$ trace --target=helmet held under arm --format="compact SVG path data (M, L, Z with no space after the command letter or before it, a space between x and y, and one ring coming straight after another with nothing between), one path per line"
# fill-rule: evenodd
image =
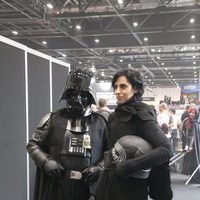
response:
M150 143L147 142L147 141L140 137L133 135L127 135L122 137L115 143L115 144L112 150L112 158L113 162L118 163L122 162L129 159L133 159L137 157L141 156L147 153L153 149ZM132 173L131 176L132 177L139 178L141 179L148 178L150 171L150 169L142 169L144 170L139 170Z

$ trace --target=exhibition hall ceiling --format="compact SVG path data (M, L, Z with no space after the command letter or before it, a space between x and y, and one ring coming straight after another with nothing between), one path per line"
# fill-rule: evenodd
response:
M79 66L85 68L89 68L95 72L97 81L110 81L114 73L120 69L132 68L141 72L144 76L145 82L150 88L157 87L174 87L179 86L184 83L199 83L200 73L200 0L0 0L0 34L39 51L71 64L72 68Z

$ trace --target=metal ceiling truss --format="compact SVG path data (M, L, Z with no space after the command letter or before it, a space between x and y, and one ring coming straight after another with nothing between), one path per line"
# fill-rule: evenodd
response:
M117 69L133 68L142 72L145 77L146 84L151 87L174 87L185 82L199 82L200 60L200 1L192 0L179 0L173 1L159 0L124 0L124 4L120 5L117 0L26 0L0 0L0 34L17 41L37 50L48 54L59 59L70 63L72 67L79 66L96 69L96 75L97 81L109 81ZM54 9L48 9L46 3L52 3ZM18 31L18 35L13 35L12 30ZM196 19L194 23L188 22L192 18ZM81 25L81 30L76 29L77 24ZM132 22L137 22L138 26L134 27ZM94 39L99 39L99 43L95 43ZM144 41L145 36L149 41ZM47 44L41 42L45 40ZM103 77L102 72L106 72Z

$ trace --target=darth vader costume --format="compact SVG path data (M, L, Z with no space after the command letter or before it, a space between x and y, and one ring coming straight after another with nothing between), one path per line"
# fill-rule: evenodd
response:
M91 113L90 108L91 104L95 104L95 100L91 86L92 86L92 75L88 70L76 69L71 71L67 79L65 88L59 100L66 100L66 108L61 109L45 116L40 122L36 130L27 145L27 150L30 156L34 161L37 167L34 200L87 200L93 192L96 182L103 170L103 153L106 149L107 145L107 122L102 116L96 113Z

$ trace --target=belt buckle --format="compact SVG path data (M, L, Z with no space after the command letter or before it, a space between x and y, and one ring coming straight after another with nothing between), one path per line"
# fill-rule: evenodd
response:
M82 173L79 171L71 170L70 173L70 179L80 180L82 177Z

